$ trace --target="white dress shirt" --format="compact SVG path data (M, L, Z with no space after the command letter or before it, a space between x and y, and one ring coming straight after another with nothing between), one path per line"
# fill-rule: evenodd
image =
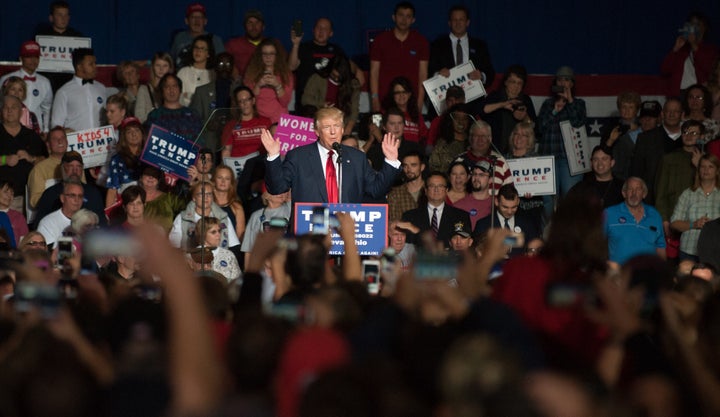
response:
M108 91L103 84L96 80L92 84L88 83L83 86L81 78L75 76L57 91L53 105L51 120L52 127L57 125L77 131L100 127L100 116L102 111L105 107Z

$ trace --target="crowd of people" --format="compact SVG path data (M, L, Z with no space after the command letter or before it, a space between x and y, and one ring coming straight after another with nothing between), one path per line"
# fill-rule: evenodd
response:
M94 50L80 47L72 51L73 74L39 74L40 45L32 40L20 45L20 69L0 77L0 414L12 416L433 416L691 416L720 414L720 366L714 354L720 343L720 53L704 39L710 25L702 13L691 14L659 70L670 81L670 94L660 103L628 90L617 97L618 119L602 128L600 142L587 157L591 170L583 175L574 171L564 125L581 128L587 123L585 101L576 95L574 69L561 65L539 110L524 90L529 71L518 63L497 75L486 42L469 36L470 14L465 6L452 6L447 15L450 33L430 42L415 28L415 7L400 1L392 12L394 27L373 39L366 73L332 41L333 21L323 16L315 22L310 41L293 25L289 52L278 39L264 36L265 15L256 9L245 13L244 36L225 41L209 31L205 5L194 3L186 7L186 30L175 33L169 52L157 52L146 62L124 61L117 66L118 87L99 83ZM386 204L387 246L375 256L360 256L354 217L342 210L324 215L325 227L295 237L295 204ZM163 171L142 158L150 126L158 126L197 144L197 157L182 178ZM440 114L427 111L423 81L469 61L475 68L468 77L489 87L501 76L500 88L467 103L463 87L449 87ZM282 153L275 127L295 97L295 114L312 118L317 141ZM532 194L515 181L511 166L552 155L555 195ZM88 164L87 155L69 147L68 134L109 126L116 145L103 164ZM50 27L38 34L81 37L70 25L70 5L61 0L50 4ZM371 114L359 113L362 89L369 93ZM328 255L336 242L342 242L343 256ZM141 82L142 66L148 66L149 80ZM242 173L230 164L244 157Z

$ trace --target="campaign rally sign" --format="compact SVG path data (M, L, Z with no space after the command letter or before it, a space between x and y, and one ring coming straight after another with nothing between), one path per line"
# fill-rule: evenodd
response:
M40 45L41 57L37 71L75 73L72 63L72 53L74 49L81 48L91 48L91 38L81 37L47 36L39 35L36 38L36 42Z
M281 145L280 154L284 156L288 151L296 147L305 145L310 143L314 143L317 139L314 127L314 119L284 114L280 117L276 130L275 137L280 140Z
M591 171L590 159L591 155L591 149L585 125L575 129L568 120L559 123L563 139L571 176Z
M228 157L223 158L223 163L227 166L231 168L236 179L240 178L247 162L249 160L258 156L259 156L259 152L254 152L244 156L232 158Z
M150 129L146 142L145 147L141 155L141 160L164 171L189 181L187 173L188 168L194 164L198 156L198 151L197 146L183 137L164 128L153 124Z
M313 209L317 207L328 207L331 214L338 212L344 212L350 214L355 222L355 241L360 255L380 255L387 244L387 234L388 220L386 204L328 204L306 203L296 203L294 214L295 223L294 228L296 236L312 232L313 223L312 219ZM330 255L344 255L344 244L339 234L333 229L332 236L332 245L330 251Z
M117 140L113 126L109 125L103 127L67 133L68 151L76 151L82 156L84 167L89 168L105 165L113 154L117 143Z
M445 101L447 89L452 86L456 85L462 87L465 93L467 103L487 94L481 81L469 79L469 74L475 70L473 63L470 61L450 69L450 77L445 77L439 74L423 82L423 85L434 107L438 114L442 114L445 109Z
M535 196L556 194L554 164L554 156L542 156L514 159L507 159L508 166L513 177L514 184L520 196L530 193Z

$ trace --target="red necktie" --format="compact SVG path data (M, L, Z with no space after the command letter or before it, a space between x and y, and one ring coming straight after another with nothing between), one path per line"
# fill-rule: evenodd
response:
M34 75L33 77L29 76L25 76L24 75L23 80L28 81L36 82L34 81L36 81L36 77Z
M333 161L333 157L334 153L331 149L328 153L328 158L326 162L326 187L328 198L328 203L338 203L338 187L335 167Z

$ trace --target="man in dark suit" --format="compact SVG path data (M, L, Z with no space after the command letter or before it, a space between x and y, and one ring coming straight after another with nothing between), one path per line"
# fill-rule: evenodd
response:
M391 134L386 134L383 139L382 148L385 159L383 166L377 171L373 170L368 163L365 154L360 150L340 144L343 133L343 112L336 108L324 108L317 111L315 119L315 131L318 137L317 142L290 150L286 155L284 161L280 160L280 142L264 129L261 135L262 142L267 152L266 171L265 177L268 193L275 195L281 194L291 189L292 202L337 203L361 203L365 193L377 199L387 193L399 172L400 162L398 158L398 140ZM335 178L326 176L328 170L335 171ZM341 152L341 159L337 152L338 145ZM332 158L332 162L328 163L328 158Z
M455 229L455 225L459 223L470 225L470 218L467 212L445 204L449 182L446 176L439 172L432 172L425 181L425 192L428 203L417 208L405 212L402 216L402 220L412 234L407 236L409 241L416 244L420 243L420 236L423 232L430 231L435 235L435 239L444 243L445 247L450 247L450 240Z
M491 228L491 222L494 220L493 228L505 228L517 233L523 233L525 243L529 242L536 238L541 237L541 231L537 227L534 221L522 213L518 213L519 201L519 194L513 183L504 185L498 190L498 194L495 198L496 212L477 221L474 230L474 236L478 236ZM511 257L524 253L524 247L514 247L510 253Z
M446 77L449 77L449 69L472 60L475 70L468 76L474 80L481 80L486 87L490 86L494 80L495 74L486 43L482 40L475 38L470 38L467 31L470 23L470 16L469 11L463 4L451 8L449 12L449 19L448 23L451 30L449 35L441 36L431 44L428 70L429 78L438 73ZM458 56L458 51L462 51L461 56Z
M630 176L642 178L648 186L648 193L645 202L651 205L655 204L656 191L654 186L658 169L664 155L682 146L681 134L682 104L678 98L669 98L664 105L662 112L662 125L654 129L639 134L635 145L630 168Z

